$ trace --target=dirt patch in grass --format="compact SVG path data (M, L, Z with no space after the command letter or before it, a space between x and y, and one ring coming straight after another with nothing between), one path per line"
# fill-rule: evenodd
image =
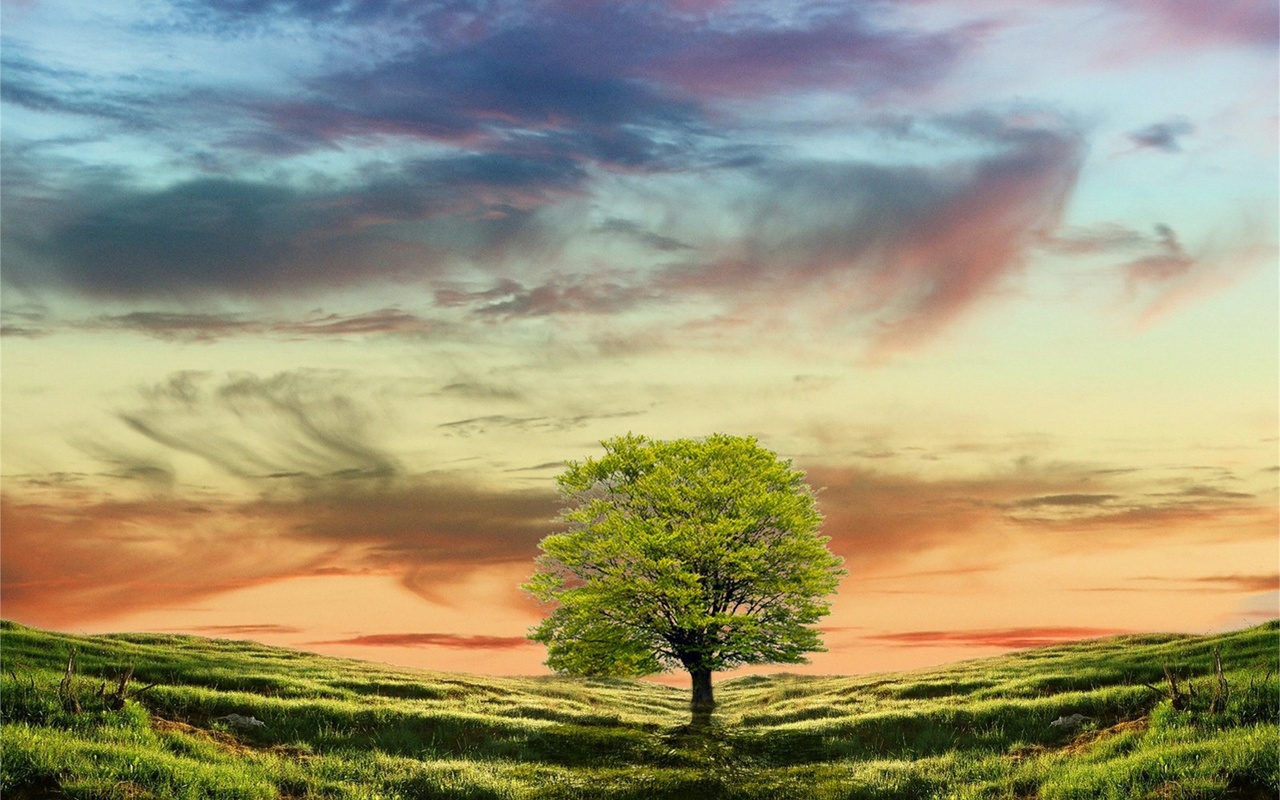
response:
M255 753L267 753L290 759L302 761L314 758L314 754L298 747L278 744L267 746L255 746L240 739L229 732L213 729L201 728L183 721L152 717L151 722L152 728L159 733L176 733L207 741L233 755L240 756Z
M1015 761L1038 757L1054 751L1069 755L1077 755L1107 739L1128 732L1142 732L1150 725L1147 716L1133 720L1123 721L1104 729L1084 731L1062 747L1058 748L1038 744L1024 745L1013 748L1007 754Z
M35 781L26 785L14 788L10 793L6 795L6 800L52 800L56 798L65 798L66 796L61 790L60 784L52 776L41 776Z
M1077 755L1106 739L1128 732L1140 733L1148 728L1149 722L1147 716L1132 720L1123 721L1104 729L1083 732L1063 748L1064 754Z
M1035 744L1019 746L1011 749L1008 755L1016 762L1030 758L1034 758L1051 751L1042 745Z

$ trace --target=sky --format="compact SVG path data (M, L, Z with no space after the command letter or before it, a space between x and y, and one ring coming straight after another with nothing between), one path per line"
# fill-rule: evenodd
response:
M749 434L806 473L847 574L822 625L827 649L807 664L756 670L848 674L909 668L1112 633L1230 631L1280 615L1280 324L1277 5L1269 0L640 0L1 0L0 614L28 625L77 632L172 630L414 666L490 674L541 674L546 651L523 638L545 611L519 589L562 504L553 481L567 461L601 454L600 441L632 431L658 439Z

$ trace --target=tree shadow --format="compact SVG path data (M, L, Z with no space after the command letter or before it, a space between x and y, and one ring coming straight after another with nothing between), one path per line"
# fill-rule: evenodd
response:
M689 723L685 727L691 732L706 732L715 724L713 720L714 713L714 709L709 707L694 707L691 712L691 718Z

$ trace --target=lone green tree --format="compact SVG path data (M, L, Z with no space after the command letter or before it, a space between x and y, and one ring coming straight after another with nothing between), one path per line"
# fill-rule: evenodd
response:
M544 538L534 574L523 588L554 609L528 636L548 647L547 665L560 672L599 676L640 676L682 668L691 674L693 711L707 715L714 706L711 673L746 664L804 663L806 652L822 650L820 633L809 626L830 612L828 600L845 572L818 532L822 519L803 474L752 438L718 434L702 439L655 440L630 434L603 442L605 456L570 463L557 482L569 505L560 515L567 529Z

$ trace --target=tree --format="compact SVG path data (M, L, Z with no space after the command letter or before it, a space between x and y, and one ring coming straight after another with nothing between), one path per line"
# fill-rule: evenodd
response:
M557 482L569 505L560 515L567 529L544 538L534 574L523 588L555 609L528 636L548 647L547 665L558 671L584 675L639 676L682 668L691 674L693 711L709 713L714 704L711 673L746 664L804 663L804 653L822 650L820 633L809 626L829 612L828 598L845 572L818 532L822 519L803 474L751 438L716 434L701 440L658 441L630 434L603 442L605 456L570 463Z

